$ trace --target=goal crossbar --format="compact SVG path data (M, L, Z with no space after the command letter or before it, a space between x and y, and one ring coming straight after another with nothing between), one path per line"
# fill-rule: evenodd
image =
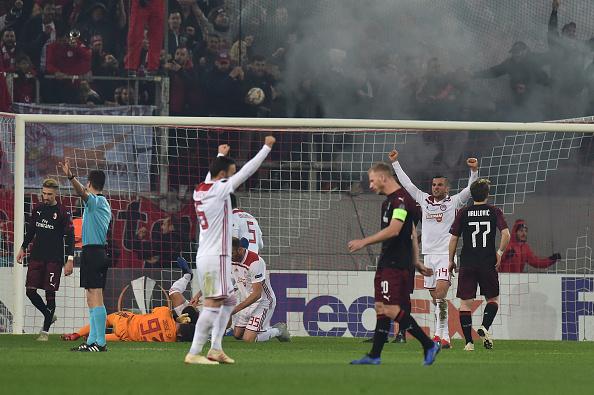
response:
M432 121L402 120L335 119L287 118L234 118L212 117L174 117L152 116L114 116L80 115L32 114L9 114L19 121L30 123L45 123L116 124L166 126L170 125L183 126L226 127L259 128L263 129L286 128L312 129L379 129L394 130L401 129L424 130L465 131L469 130L480 131L565 132L594 133L594 124L570 122L545 122L523 123L500 122Z

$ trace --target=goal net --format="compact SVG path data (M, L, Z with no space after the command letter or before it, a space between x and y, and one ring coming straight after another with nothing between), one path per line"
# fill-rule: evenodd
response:
M491 202L503 210L512 233L512 244L506 254L511 270L500 274L501 292L500 313L493 327L497 338L594 339L592 297L594 278L591 249L593 149L590 119L575 120L575 124L494 124L491 132L482 124L307 120L238 120L222 119L38 116L26 115L24 125L23 154L19 154L17 118L5 116L0 119L1 154L0 183L0 332L39 332L43 318L24 296L25 267L13 266L15 248L22 242L23 226L33 205L39 202L40 184L45 177L55 177L61 185L59 201L69 207L76 219L83 209L65 177L58 171L57 162L69 158L83 184L88 170L101 169L107 173L105 192L112 208L113 217L108 238L111 267L105 292L107 311L126 310L144 313L158 306L171 304L166 291L181 274L174 261L180 254L193 264L197 248L197 230L192 198L193 187L204 179L219 144L227 144L240 167L260 149L265 135L272 132L278 141L262 168L238 190L239 207L258 218L264 239L263 253L278 302L272 322L287 321L293 335L370 337L375 326L372 279L380 249L378 244L350 255L346 248L348 241L368 236L379 230L382 197L368 191L367 169L375 162L386 161L389 150L398 148L403 168L418 187L429 192L432 177L439 174L449 177L453 195L468 185L467 157L479 157L481 177L489 178L493 184ZM72 276L62 278L57 297L57 321L52 328L53 333L71 332L89 319L84 292L78 287L79 273L77 268ZM411 312L428 331L433 331L433 308L428 292L422 288L422 277L417 276ZM460 336L454 278L449 294L450 332L453 337ZM483 304L477 299L474 321L479 322ZM196 282L185 292L188 298L198 290Z

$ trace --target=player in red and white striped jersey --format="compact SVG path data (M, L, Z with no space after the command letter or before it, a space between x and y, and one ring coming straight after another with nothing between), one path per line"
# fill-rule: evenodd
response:
M247 248L249 244L247 239L233 238L233 254L232 258L233 274L242 302L235 307L233 314L236 314L234 330L234 336L247 342L257 342L267 341L275 337L280 341L289 341L290 337L285 323L278 323L271 328L270 321L276 305L276 298L266 272L266 264L260 256Z
M231 194L231 203L233 211L232 213L233 233L233 237L237 237L238 239L245 238L248 240L249 245L248 249L258 254L259 252L264 246L261 229L257 220L253 215L239 208L238 207L238 199L235 194Z
M185 363L200 364L235 363L222 351L222 340L228 321L235 306L235 300L231 278L231 246L232 232L230 195L260 167L275 143L275 137L267 136L263 147L254 158L249 161L236 173L235 161L226 156L231 148L227 145L219 145L219 155L211 164L205 181L197 186L194 192L194 201L200 229L199 244L196 260L197 273L200 289L204 298L204 307L197 323L192 346L185 358ZM200 355L212 328L212 341L211 348L206 357Z
M424 287L430 291L435 309L435 333L434 340L441 340L442 348L451 348L448 323L448 304L446 299L450 284L451 274L449 268L448 248L450 236L449 231L454 221L457 210L465 206L470 197L470 186L478 177L478 159L469 157L467 164L471 170L468 185L459 194L449 196L449 180L443 176L437 176L433 178L431 195L420 190L415 186L403 170L398 161L398 151L394 150L388 154L399 181L406 190L421 207L422 211L422 231L421 240L425 266L433 270L433 275L424 277Z

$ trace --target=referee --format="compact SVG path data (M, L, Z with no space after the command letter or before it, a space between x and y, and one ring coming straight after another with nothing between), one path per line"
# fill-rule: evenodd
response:
M106 252L106 240L109 224L111 220L111 209L107 200L102 194L106 177L104 172L100 170L93 170L88 173L86 188L76 179L71 170L69 160L65 159L64 163L59 163L63 171L70 181L77 194L81 197L85 208L83 213L82 230L82 252L80 268L80 286L85 288L90 315L90 333L86 342L75 348L71 351L92 352L100 352L107 351L105 333L107 315L103 300L103 290L105 286L108 266Z

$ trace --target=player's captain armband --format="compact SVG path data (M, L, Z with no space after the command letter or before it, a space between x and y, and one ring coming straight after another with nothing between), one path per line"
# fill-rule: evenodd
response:
M395 208L393 211L392 215L392 219L397 219L403 222L405 222L407 216L407 212L405 209L401 208Z

